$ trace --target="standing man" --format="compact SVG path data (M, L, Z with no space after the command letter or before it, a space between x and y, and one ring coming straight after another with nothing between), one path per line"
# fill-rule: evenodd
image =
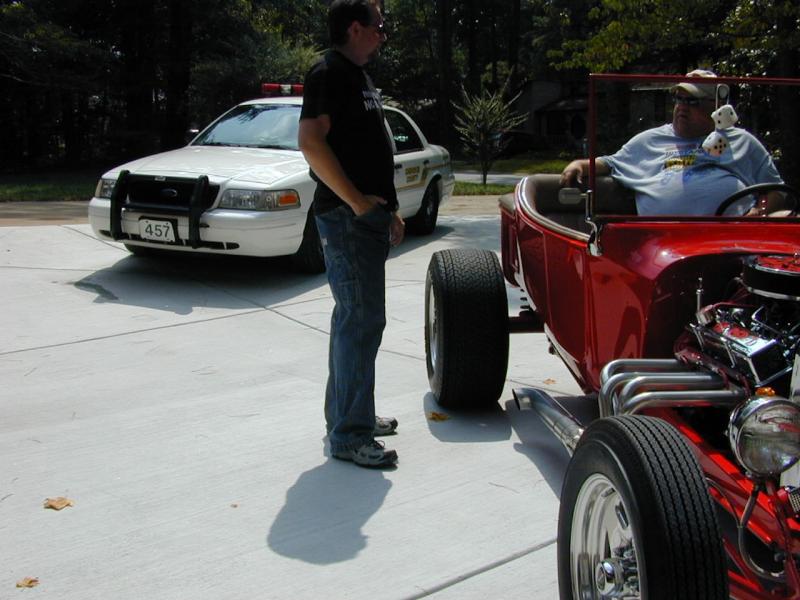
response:
M404 235L404 223L396 212L398 206L394 180L393 147L385 124L380 95L362 67L378 52L386 37L382 15L376 0L333 0L329 8L328 21L332 47L306 76L299 132L299 145L317 183L313 206L324 254L329 284L335 301L331 322L328 378L325 402L325 414L332 457L367 467L386 467L396 464L397 453L375 440L375 436L395 433L397 419L376 417L374 397L375 361L385 325L385 262L390 246L399 244Z

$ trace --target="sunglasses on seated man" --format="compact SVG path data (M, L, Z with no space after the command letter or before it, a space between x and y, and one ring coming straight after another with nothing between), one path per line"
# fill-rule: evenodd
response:
M673 104L680 104L692 107L698 106L706 100L689 96L677 95L673 95Z

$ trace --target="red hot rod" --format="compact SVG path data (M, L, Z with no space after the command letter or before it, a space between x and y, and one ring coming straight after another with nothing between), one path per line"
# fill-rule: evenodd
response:
M637 598L677 600L800 598L800 221L797 217L797 195L789 185L753 185L725 201L715 217L637 217L632 194L609 178L596 176L593 160L587 190L561 189L557 174L525 177L512 194L500 198L502 260L487 250L457 249L434 253L426 283L425 341L430 385L440 405L452 408L481 408L497 402L505 383L509 333L542 331L597 409L597 419L580 423L559 401L540 389L513 390L518 403L534 408L571 454L560 497L558 532L559 587L562 600ZM589 82L589 155L596 156L602 84L626 85L632 97L641 90L663 95L683 77L592 75ZM800 80L717 78L740 91L747 126L758 112L752 86L768 84L796 94ZM783 211L768 215L726 216L721 213L735 199L747 196L755 206L769 193L780 195ZM506 286L528 300L519 313L509 317Z

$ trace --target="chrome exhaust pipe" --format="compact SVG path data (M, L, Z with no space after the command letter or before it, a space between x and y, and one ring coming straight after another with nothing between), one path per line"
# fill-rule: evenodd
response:
M522 408L523 401L527 401L527 404L539 414L543 422L564 446L568 453L572 456L585 429L579 421L551 396L542 390L530 388L524 389L514 389L513 393L518 406Z
M633 397L643 392L660 391L718 390L725 388L725 382L721 377L713 373L695 372L683 372L679 373L654 373L650 374L630 373L631 377L625 380L613 389L610 397L607 401L611 405L612 414L620 414L620 408Z
M609 362L601 372L600 378L601 388L598 396L600 416L607 417L616 414L616 390L634 378L650 376L667 377L673 374L697 374L697 372L689 371L683 363L674 359L621 359Z
M604 382L617 373L625 371L629 372L634 371L656 371L661 372L682 371L686 371L686 365L676 359L618 359L607 363L601 372L600 377L601 382Z
M622 404L617 414L635 414L645 409L651 408L678 407L736 406L747 398L744 390L737 389L735 390L714 390L700 391L696 390L664 391L658 391L644 392L632 397Z
M601 388L598 398L600 417L636 413L647 408L686 406L736 405L745 399L744 391L727 383L717 374L705 371L688 369L684 363L673 359L620 359L608 363L601 372Z

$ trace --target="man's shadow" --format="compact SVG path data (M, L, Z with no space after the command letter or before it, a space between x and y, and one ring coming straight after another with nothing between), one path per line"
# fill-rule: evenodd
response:
M302 474L294 485L287 491L285 503L272 524L266 540L269 547L278 554L313 564L322 565L341 562L353 559L367 546L368 537L362 531L363 527L382 505L392 484L381 471L361 468L349 463L329 459L324 463Z

